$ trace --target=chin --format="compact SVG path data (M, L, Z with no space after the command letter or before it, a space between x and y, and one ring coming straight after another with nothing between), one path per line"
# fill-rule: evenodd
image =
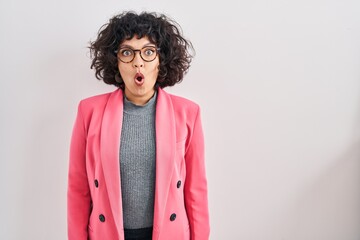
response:
M131 93L135 95L141 96L145 95L153 89L149 87L144 87L142 88L134 88L130 90Z

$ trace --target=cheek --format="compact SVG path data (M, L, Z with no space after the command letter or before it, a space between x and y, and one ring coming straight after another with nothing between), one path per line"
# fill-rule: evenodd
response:
M128 70L128 67L123 64L119 64L118 67L118 71L119 69L120 74L127 74Z
M160 69L160 65L159 61L154 65L154 69L155 71L159 71Z
M156 77L159 73L159 68L160 70L159 65L155 65L153 71L155 76L156 74Z

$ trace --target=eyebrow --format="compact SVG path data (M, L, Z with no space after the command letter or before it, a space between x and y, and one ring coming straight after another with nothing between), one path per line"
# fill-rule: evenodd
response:
M132 48L133 50L133 47L129 45L123 44L121 44L119 48L128 47L128 48ZM149 42L149 43L144 44L142 48L148 46L152 45L153 47L154 44Z

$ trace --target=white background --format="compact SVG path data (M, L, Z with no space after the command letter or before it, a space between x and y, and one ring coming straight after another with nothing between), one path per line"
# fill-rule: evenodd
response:
M206 153L212 240L360 240L360 12L359 0L237 1L175 1L45 0L0 0L0 71L1 75L0 90L1 117L0 154L1 164L0 239L62 240L67 238L66 225L66 198L68 155L71 131L79 99L116 89L96 80L90 66L88 42L95 39L98 29L115 14L125 10L164 12L177 21L182 27L184 36L193 42L196 54L189 72L181 84L164 90L197 101L201 106L206 145Z

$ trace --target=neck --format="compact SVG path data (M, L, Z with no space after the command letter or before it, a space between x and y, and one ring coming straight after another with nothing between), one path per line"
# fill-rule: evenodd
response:
M150 92L143 96L135 96L130 93L125 89L125 95L127 99L136 105L141 106L145 105L152 97L154 95L155 91L154 89Z

